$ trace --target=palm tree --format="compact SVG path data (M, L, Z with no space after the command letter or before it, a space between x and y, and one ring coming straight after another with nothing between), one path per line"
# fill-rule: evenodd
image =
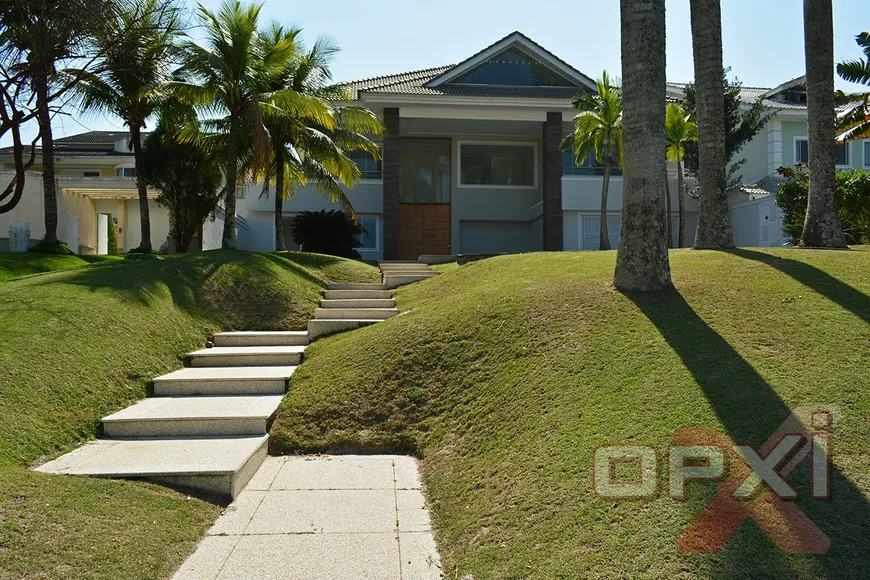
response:
M225 0L214 14L200 5L197 9L198 18L204 31L204 47L192 42L187 43L183 66L176 72L177 80L171 84L172 91L183 103L196 107L204 116L196 125L188 125L178 135L182 141L196 140L208 150L220 153L226 182L223 193L225 216L222 247L234 249L236 245L235 224L235 189L247 164L253 172L263 172L269 161L268 133L264 123L264 108L268 106L295 113L302 112L312 116L324 127L331 128L334 124L327 107L313 105L310 100L301 100L289 91L265 92L263 88L274 73L285 69L298 55L294 35L287 35L275 43L265 42L258 32L259 16L262 4L242 4L237 1Z
M698 130L696 125L686 113L681 106L675 103L669 103L666 110L666 135L667 159L677 164L679 218L678 247L683 248L685 244L685 208L682 160L685 154L685 143L698 141ZM670 197L668 193L668 220L670 225ZM669 240L673 240L669 228Z
M807 212L803 231L799 244L803 247L823 247L846 248L846 243L835 202L836 175L835 144L833 128L835 124L835 112L833 36L833 12L831 0L804 0L804 25L808 122L809 168L810 179Z
M623 291L649 291L662 289L671 286L663 197L666 177L666 153L664 125L666 96L665 63L665 0L621 0L621 41L623 117L623 184L622 227L613 284Z
M734 247L733 233L727 200L726 145L724 79L722 59L722 36L720 0L690 0L696 96L696 114L699 137L699 213L694 248L699 249L715 249Z
M361 175L358 167L347 157L346 152L353 150L364 150L376 156L380 154L378 146L362 133L378 135L383 132L383 125L373 113L363 108L331 105L348 100L342 87L331 84L330 60L339 49L328 39L320 37L308 52L301 49L299 55L283 70L273 73L265 90L285 98L291 93L298 104L310 101L310 109L317 111L322 107L329 108L334 123L331 130L322 126L317 118L298 111L287 111L277 104L265 108L264 122L269 134L272 157L264 187L269 188L269 178L275 178L275 229L277 250L286 250L283 233L283 202L292 196L294 188L311 183L333 202L340 202L344 210L353 217L355 213L341 185L352 187L359 181ZM265 35L267 47L290 35L296 37L300 31L273 26L271 33Z
M68 75L81 77L76 87L80 106L84 111L101 112L108 111L120 117L128 128L135 160L136 180L140 211L141 241L138 250L151 252L150 216L145 176L141 132L164 98L166 85L171 77L171 68L178 55L184 26L179 9L172 0L144 0L140 3L122 4L117 16L117 32L110 35L103 34L95 38L95 50L100 54L94 72L78 70L64 71Z
M845 103L850 105L838 120L839 129L838 141L865 139L870 139L870 91L856 94L845 94L838 91L838 95ZM870 32L865 31L856 36L856 41L866 58L840 62L837 66L837 71L840 77L849 82L863 84L870 87Z
M622 101L619 87L610 80L608 73L604 71L600 80L596 81L596 90L594 94L586 93L576 98L572 104L579 112L574 118L574 130L563 139L562 148L573 152L578 165L585 161L590 154L594 153L597 163L604 162L604 173L601 199L600 250L610 250L607 223L607 202L609 186L613 162L622 167Z

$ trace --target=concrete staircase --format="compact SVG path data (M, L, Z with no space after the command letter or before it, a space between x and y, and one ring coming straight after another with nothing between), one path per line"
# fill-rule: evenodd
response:
M38 468L41 472L117 478L145 479L175 487L191 488L229 499L235 498L254 474L267 455L268 430L295 369L302 361L303 353L309 341L321 336L376 323L398 314L391 288L437 275L427 265L407 262L386 262L381 264L383 284L330 284L306 331L272 332L223 332L214 336L213 346L190 353L185 360L185 368L153 379L153 396L102 419L102 437Z

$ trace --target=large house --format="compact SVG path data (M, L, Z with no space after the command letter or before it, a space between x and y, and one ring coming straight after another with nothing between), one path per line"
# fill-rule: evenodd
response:
M457 64L362 80L346 84L354 103L372 109L386 124L381 162L365 154L353 154L364 179L347 193L365 229L360 252L367 259L415 258L424 254L459 254L598 249L602 168L589 158L579 167L559 146L573 119L572 99L578 92L595 90L592 79L517 31ZM740 94L747 107L759 98L773 115L765 129L738 154L747 160L741 171L746 187L730 195L736 243L748 246L783 244L780 217L773 200L775 168L807 159L806 93L800 78L774 88L744 88ZM123 133L96 133L57 140L70 148L58 155L58 176L64 211L78 216L78 234L70 227L61 237L79 240L78 247L91 248L98 236L95 214L109 211L124 231L126 249L138 243L138 215L132 178L126 176L133 164ZM274 190L265 196L259 183L237 189L238 248L259 251L274 250ZM283 206L285 222L302 210L340 209L311 188L301 188ZM621 232L622 179L618 172L611 180L608 207L608 231L614 248ZM837 150L842 167L870 168L870 142L844 144ZM0 217L0 236L4 236L8 219L30 219L35 238L40 235L41 215L22 209ZM153 245L158 248L166 235L165 210L152 208ZM687 239L692 242L697 218L697 203L687 198ZM219 239L219 221L204 227L202 247L213 247ZM673 230L676 238L677 210L676 171L670 167ZM669 82L668 98L680 98L685 86ZM85 143L99 139L104 150L95 158ZM9 152L0 149L0 162L12 167ZM25 196L40 198L38 191ZM35 178L29 187L40 187Z

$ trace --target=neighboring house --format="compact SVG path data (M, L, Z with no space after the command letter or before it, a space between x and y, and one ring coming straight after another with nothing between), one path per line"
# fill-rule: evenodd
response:
M58 237L74 251L81 253L95 253L99 245L98 238L102 232L98 232L99 214L111 214L118 227L118 250L123 251L137 247L141 241L138 193L136 189L134 159L129 146L129 132L93 131L55 140L55 170L58 195ZM31 240L36 242L44 236L44 212L40 161L42 152L37 146L36 163L28 174L22 199L12 212L0 215L0 249L6 246L10 221L25 221L30 224ZM167 238L169 228L167 211L153 201L158 192L149 189L149 205L153 248L159 248ZM0 182L4 187L14 175L11 147L0 148ZM29 146L24 155L29 156Z

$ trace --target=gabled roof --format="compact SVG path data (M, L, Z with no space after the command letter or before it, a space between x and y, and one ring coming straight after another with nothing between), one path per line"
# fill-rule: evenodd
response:
M427 83L428 88L435 88L448 83L464 74L485 63L489 59L514 46L518 46L552 70L579 86L595 89L594 81L528 37L518 31L515 31L456 65L445 71Z
M805 87L806 83L806 76L804 75L790 80L766 91L762 96L765 98L772 98L786 90L798 87Z
M113 145L117 141L125 138L129 139L131 134L127 131L91 131L84 133L60 138L53 140L57 144L62 144L66 143L75 144L98 144Z
M783 110L806 111L806 104L794 103L787 102L769 98L767 93L772 93L773 89L762 87L741 87L739 97L742 102L746 104L753 104L759 99L763 99L764 106L768 109L773 110ZM667 82L667 94L670 96L680 98L685 92L686 83L677 83Z

